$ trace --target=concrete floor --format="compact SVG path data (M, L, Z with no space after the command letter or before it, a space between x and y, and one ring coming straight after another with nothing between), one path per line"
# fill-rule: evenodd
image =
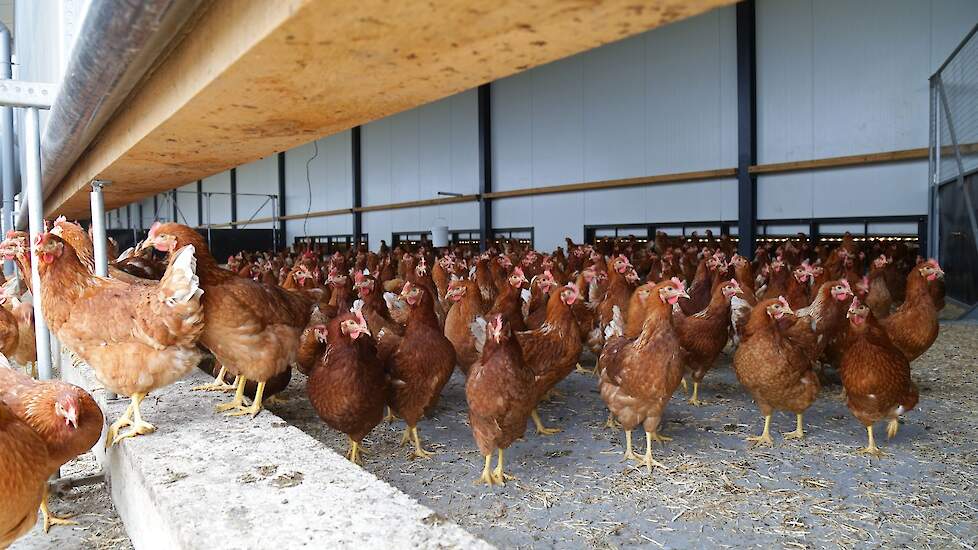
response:
M50 505L55 514L70 517L79 524L74 526L54 526L48 534L44 533L40 517L32 532L12 545L10 550L25 550L29 549L48 550L88 549L97 550L132 550L132 546L104 484L75 488L60 496L52 496ZM88 453L68 464L61 470L64 477L81 477L95 474L101 471L92 453Z
M655 447L655 458L670 467L650 475L620 461L622 433L602 428L607 414L592 378L574 373L558 387L565 394L540 409L547 423L565 428L560 435L542 438L529 431L507 454L507 470L520 479L494 491L470 483L481 471L481 461L467 425L463 380L457 375L446 388L438 412L419 426L427 448L438 451L433 461L410 461L398 443L403 424L381 425L369 437L365 468L489 542L507 548L590 547L594 548L735 546L782 547L930 546L970 548L978 543L978 506L974 505L978 464L974 411L978 402L978 325L946 324L936 345L912 365L922 401L908 416L897 438L887 442L878 429L885 457L879 462L853 452L865 443L865 433L841 401L838 386L827 386L806 417L807 440L787 441L776 435L773 449L749 450L743 438L759 432L761 425L756 409L735 380L727 358L704 381L705 408L690 407L678 393L667 412L664 432L675 440ZM56 528L47 536L39 528L12 546L15 550L58 548L128 549L132 548L103 485L77 489L51 501L54 511L75 514L80 526ZM322 425L305 396L303 376L296 375L288 404L272 406L275 413L341 453L346 452L346 438ZM65 475L86 475L96 469L90 454L66 466ZM794 419L779 414L774 420L775 433L792 429ZM636 431L638 445L645 443Z
M806 416L807 439L787 442L776 434L774 448L750 450L744 437L759 433L762 426L756 408L735 379L727 357L706 379L702 389L709 404L701 408L691 407L678 393L667 411L664 432L675 440L655 447L655 457L670 468L649 474L620 461L623 434L603 428L607 412L591 377L575 373L558 386L565 396L541 407L545 422L565 428L559 436L539 437L532 430L507 453L507 470L519 479L495 490L471 485L483 466L467 426L463 379L457 374L446 388L436 415L420 424L422 439L436 455L433 461L410 461L398 444L403 424L379 426L368 438L370 452L364 467L492 544L508 548L595 547L774 547L936 546L969 548L978 543L978 511L974 497L978 475L975 410L978 406L978 326L945 325L936 346L912 365L922 395L919 407L907 415L898 437L888 442L877 428L885 456L880 462L854 452L865 443L865 431L841 401L839 385L826 387ZM302 375L294 381L289 404L274 406L275 413L340 452L346 452L346 438L322 425L304 396ZM774 419L774 433L793 430L794 419L780 413Z

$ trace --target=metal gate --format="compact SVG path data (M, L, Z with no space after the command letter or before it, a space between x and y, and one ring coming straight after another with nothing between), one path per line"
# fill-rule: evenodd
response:
M930 79L930 201L929 208L931 255L936 255L947 273L946 290L949 297L971 307L978 304L978 259L978 172L978 25L976 25ZM972 316L978 310L971 309Z

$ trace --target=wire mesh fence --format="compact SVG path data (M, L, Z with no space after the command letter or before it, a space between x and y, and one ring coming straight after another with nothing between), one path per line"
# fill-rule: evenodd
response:
M978 176L978 25L976 25L930 79L930 224L931 242L937 245L932 250L945 265L945 270L949 275L947 282L947 295L969 305L978 303L978 286L973 275L978 269L978 212L975 207Z

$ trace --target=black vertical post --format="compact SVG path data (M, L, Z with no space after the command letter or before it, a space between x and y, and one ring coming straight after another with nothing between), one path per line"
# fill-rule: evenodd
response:
M480 195L479 206L479 221L480 243L481 250L485 251L490 245L493 238L492 207L491 200L485 195L492 192L492 165L491 142L491 82L478 87L478 127L479 137L478 141L479 161L479 191Z
M352 217L352 230L354 246L358 246L362 238L362 212L356 210L362 207L362 129L359 125L351 129L351 147L352 159L351 163L352 179L352 206L353 210Z
M230 196L231 222L235 222L238 221L237 210L237 179L236 168L231 168L230 173ZM237 226L232 226L233 228L237 228Z
M139 201L137 211L138 209L138 229L144 229L144 217L143 206L142 202Z
M280 218L286 216L286 152L278 152L278 212L277 214ZM286 240L285 234L286 228L286 220L278 219L278 249L284 249Z
M132 221L132 217L131 204L130 204L126 206L127 214L127 226L128 230L133 228Z
M919 254L926 257L932 257L936 256L935 251L928 250L928 221L927 217L923 217L918 220L918 236Z
M154 222L158 221L159 219L159 210L158 195L154 195L153 198L153 210Z
M738 124L738 165L737 169L738 189L738 223L739 253L749 258L753 257L756 235L757 204L756 189L756 176L751 175L749 171L750 166L756 163L757 155L756 122L756 51L755 28L755 0L746 0L736 5L737 73Z
M202 227L203 223L203 199L202 180L198 180L196 185L197 217L197 225Z
M177 202L178 198L178 193L176 189L171 192L172 212L172 221L178 223L179 223L178 214L178 206Z

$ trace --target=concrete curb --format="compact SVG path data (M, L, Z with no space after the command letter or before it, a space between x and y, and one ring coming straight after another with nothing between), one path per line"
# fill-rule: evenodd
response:
M213 412L213 406L230 395L188 391L193 386L212 380L196 370L192 375L144 400L142 417L159 428L153 435L129 439L105 454L100 443L95 453L107 472L113 500L136 549L230 549L367 547L402 548L488 548L492 547L346 459L266 410L254 420L224 417ZM63 378L92 392L112 423L124 410L129 400L107 401L89 366L75 363L63 361Z

